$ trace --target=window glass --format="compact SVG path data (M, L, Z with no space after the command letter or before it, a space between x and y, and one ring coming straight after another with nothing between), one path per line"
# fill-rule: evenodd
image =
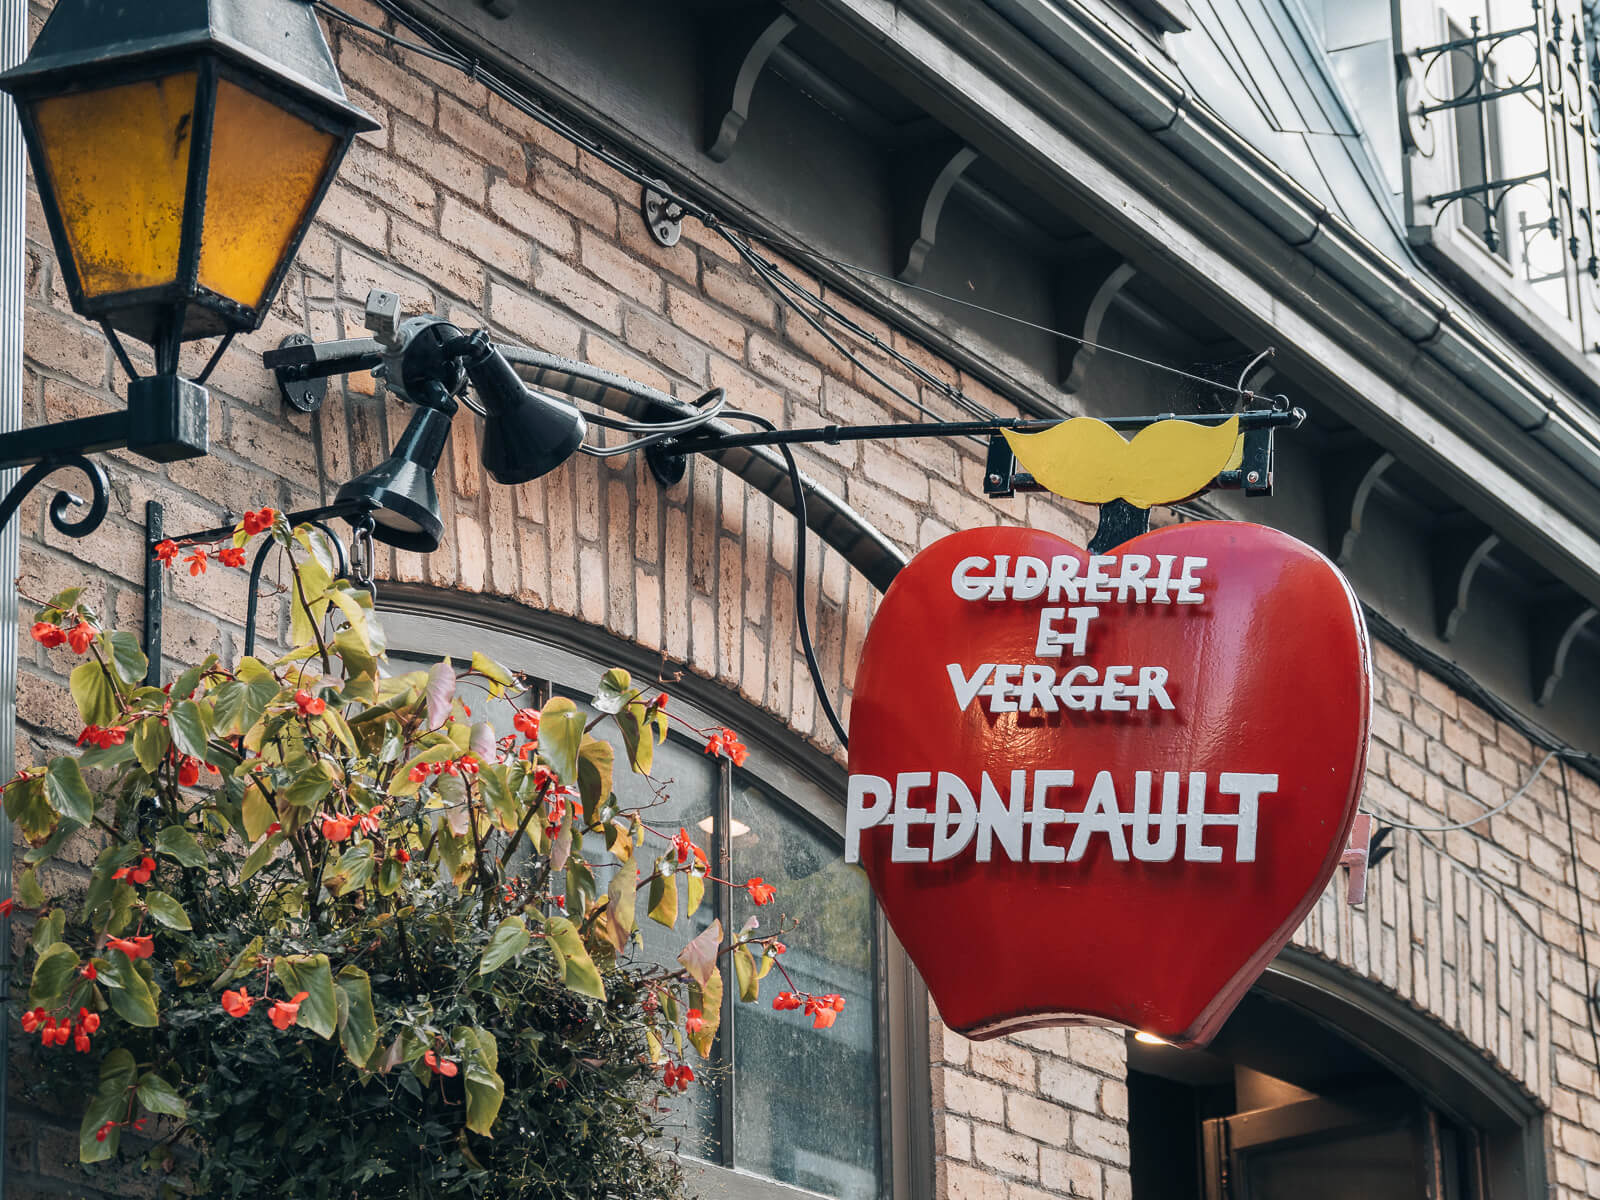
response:
M781 960L793 984L774 968L763 981L760 1003L740 1004L730 960L722 960L728 1000L710 1063L688 1052L697 1082L667 1101L662 1127L684 1155L846 1200L879 1200L883 1187L875 912L864 873L843 863L838 839L754 774L704 753L703 742L674 732L655 750L652 776L637 776L620 763L612 783L621 807L638 810L650 833L640 853L640 872L646 875L668 839L682 827L712 858L711 874L740 883L759 876L777 890L773 904L757 907L744 888L709 883L698 912L671 930L641 915L635 962L676 969L681 946L719 915L733 932L755 915L763 933L778 930L781 914L795 914L800 923L782 938L789 949ZM779 991L843 994L848 1001L831 1028L819 1031L800 1011L775 1012L770 1003ZM501 736L512 729L513 704L476 692L463 696L477 720L488 720ZM568 695L592 713L581 679L560 679L545 687L544 694ZM427 670L437 656L392 652L393 671ZM748 766L759 769L763 750L753 746ZM604 868L595 881L603 891L610 879ZM724 1144L723 1130L732 1129L732 1145ZM591 857L605 858L598 843Z
M732 917L735 930L756 915L765 931L776 928L780 913L803 914L800 924L783 938L789 950L780 960L798 991L845 994L848 1002L830 1030L818 1031L797 1012L775 1012L769 1003L735 1005L733 1049L735 1094L734 1161L741 1168L846 1200L871 1200L878 1195L880 1129L872 900L862 871L845 865L835 840L817 830L787 803L742 772L736 772L729 826L734 880L760 877L778 891L774 902L758 909L743 889L733 892ZM763 998L791 987L774 968L763 983Z

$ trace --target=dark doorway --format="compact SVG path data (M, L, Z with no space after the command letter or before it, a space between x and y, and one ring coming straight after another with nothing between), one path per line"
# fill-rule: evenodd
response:
M1130 1133L1134 1200L1476 1200L1483 1200L1480 1143L1475 1130L1446 1116L1380 1060L1289 1003L1258 991L1249 995L1208 1049L1183 1050L1134 1036L1129 1037Z

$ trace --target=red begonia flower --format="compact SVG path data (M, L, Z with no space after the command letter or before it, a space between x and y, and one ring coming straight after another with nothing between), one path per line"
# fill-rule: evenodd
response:
M243 547L229 547L221 550L218 554L219 561L225 566L238 568L244 565L246 557Z
M301 991L288 1001L275 1001L269 1011L269 1017L275 1027L281 1031L286 1029L296 1021L301 1003L308 997L309 993L305 991Z
M690 1008L686 1014L685 1027L686 1031L692 1034L700 1032L704 1027L705 1023L703 1017L702 1010L698 1008Z
M67 632L67 639L74 652L80 655L85 654L93 642L97 631L94 626L84 621L80 621L72 629Z
M38 642L48 648L54 648L64 644L67 640L68 634L58 625L43 621L34 623L31 630L31 636Z
M164 567L170 569L179 554L180 549L176 542L170 539L166 539L156 544L153 549L155 557L159 560Z
M224 990L221 997L221 1005L228 1015L235 1018L242 1018L250 1012L256 998L251 997L245 989Z
M758 906L763 906L771 902L775 895L775 888L765 883L762 877L752 877L745 886L750 899Z
M153 954L153 939L151 934L127 939L114 937L108 939L107 946L111 949L118 950L135 959L142 958L150 958Z

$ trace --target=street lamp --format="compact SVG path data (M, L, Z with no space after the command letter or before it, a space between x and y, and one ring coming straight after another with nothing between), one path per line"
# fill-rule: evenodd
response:
M208 451L206 393L200 385L233 335L258 328L354 135L378 126L348 101L313 9L303 0L58 0L25 63L0 75L0 89L13 95L63 278L74 311L101 323L130 377L127 411L0 435L0 468L37 464L0 505L0 526L8 521L26 491L51 471L70 464L88 473L99 505L104 473L83 455L121 445L157 462L200 456ZM225 340L196 382L177 376L181 343L218 334ZM122 346L120 332L152 346L156 374L139 378ZM94 514L70 526L61 521L66 501L59 499L51 514L58 528L80 536L98 523Z

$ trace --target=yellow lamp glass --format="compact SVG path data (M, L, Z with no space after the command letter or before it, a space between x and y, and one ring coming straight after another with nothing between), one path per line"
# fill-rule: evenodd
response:
M32 115L82 289L87 298L173 283L178 274L198 74L187 72L104 89L60 95L35 102Z
M249 308L259 305L291 241L310 208L337 145L337 138L225 78L218 85L198 275L200 285Z

